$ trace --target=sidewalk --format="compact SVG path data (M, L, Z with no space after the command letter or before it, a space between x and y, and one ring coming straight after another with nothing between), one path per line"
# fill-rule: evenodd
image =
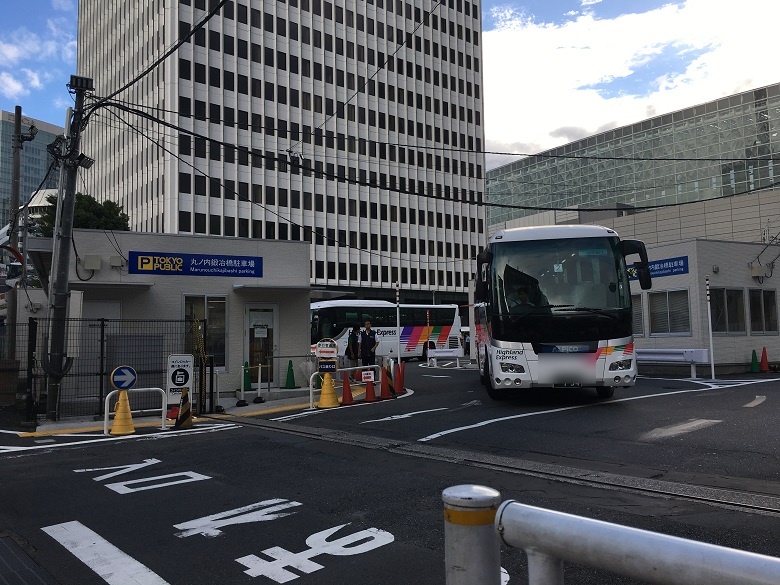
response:
M271 392L261 391L260 395L264 398L264 402L256 404L253 400L258 395L255 391L245 394L246 406L236 406L240 399L229 396L220 398L218 403L225 412L211 414L207 412L201 417L196 415L194 419L195 425L199 422L240 417L246 417L308 409L310 405L309 389L288 390L272 388ZM21 437L28 437L72 433L102 433L104 429L104 418L96 419L96 417L70 417L55 421L39 418L36 430L20 427L21 417L0 416L0 429L18 431ZM154 414L146 413L142 416L138 414L133 414L133 425L136 430L160 430L161 422L161 414L159 410ZM365 390L361 385L352 384L353 397L358 398L364 394ZM167 419L166 428L172 428L176 420ZM315 390L314 399L315 407L319 398L319 390ZM341 388L337 386L337 396L341 399ZM109 426L113 419L109 418Z

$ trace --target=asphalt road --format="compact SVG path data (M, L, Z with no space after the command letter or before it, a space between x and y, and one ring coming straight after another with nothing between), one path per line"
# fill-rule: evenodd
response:
M642 380L635 389L618 391L612 401L599 401L591 391L538 392L516 400L492 402L479 386L476 371L426 368L409 363L405 380L411 391L395 400L315 411L299 409L252 418L200 420L191 431L146 431L124 438L79 435L24 439L32 449L0 453L0 542L9 543L59 585L130 584L130 574L155 584L270 583L444 583L444 547L441 493L447 487L471 482L499 489L502 498L648 530L779 557L780 511L772 508L780 498L776 449L777 381L704 383L681 380ZM567 583L635 583L582 566L566 565ZM511 584L526 582L525 554L504 547L501 561Z

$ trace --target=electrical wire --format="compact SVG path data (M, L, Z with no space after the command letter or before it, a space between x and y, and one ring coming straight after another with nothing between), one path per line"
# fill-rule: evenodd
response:
M244 146L213 139L172 123L152 116L144 112L109 102L105 106L113 106L123 111L157 123L194 137L209 141L214 144L243 151L248 157L258 156L265 160L287 164L289 160L275 156L271 157L267 154L249 146ZM316 175L364 187L375 188L394 193L417 195L418 197L440 201L443 199L435 195L423 192L414 192L393 187L376 185L366 181L344 177L340 177L336 174L320 171L306 165L300 165L302 169L312 172ZM712 197L712 198L693 201L651 205L620 207L578 207L578 211L610 211L649 210L682 206L717 199L724 197ZM461 201L461 203L468 203L481 207L541 211L572 211L572 208L556 206L537 206L494 203L483 201ZM764 186L749 189L729 196L736 196L772 188L780 184L780 180ZM504 195L521 197L526 194L505 193Z
M218 13L228 0L218 0L218 2L205 16L202 20L192 27L188 34L181 37L174 44L143 71L130 81L88 108L86 106L82 126L85 127L92 112L101 105L102 101L106 101L110 99L134 85L155 69L184 44L209 22L208 21Z
M313 236L319 236L341 247L342 243L338 238L328 237L326 231L319 232L316 227L299 224L294 221L259 203L242 198L236 191L229 189L218 179L213 178L207 173L198 168L163 146L156 143L156 141L111 110L109 110L116 118L143 137L154 143L174 157L205 177L220 184L221 188L236 195L239 201L249 202L270 214L285 222L298 227ZM399 257L372 250L354 246L343 242L343 247L363 252L376 257L392 261L399 261ZM437 258L432 261L428 258L424 258L425 262L429 267L432 262L437 269L440 263L461 262L470 262L474 260L469 258L457 259L449 258L440 260ZM466 249L468 245L464 244L462 248Z
M780 156L773 154L742 158L730 157L726 158L722 157L653 157L590 155L539 153L524 153L482 150L452 147L436 146L430 146L426 144L379 141L373 140L377 145L393 146L399 148L414 148L427 151L482 155L495 155L534 158L535 157L555 159L624 161L633 162L717 162L721 163L767 161L780 162ZM195 120L222 124L224 119L215 120L212 116L198 116L191 114L184 116L177 110L166 109L127 101L114 99L110 101L115 105L119 104L134 108L144 108L185 117L190 117ZM249 124L240 124L234 121L234 126L241 130L249 130L260 133L265 127ZM301 144L305 140L296 139L295 143L286 151L292 150L296 146ZM489 180L512 182L519 182L511 179L504 179L496 177ZM332 114L316 128L320 128L335 115Z

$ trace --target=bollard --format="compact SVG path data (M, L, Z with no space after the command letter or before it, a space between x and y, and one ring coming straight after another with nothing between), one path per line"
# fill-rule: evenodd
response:
M445 527L445 557L446 585L501 585L500 555L500 543L494 524L497 509L501 500L500 492L491 488L477 485L459 485L445 489L442 494L444 505Z

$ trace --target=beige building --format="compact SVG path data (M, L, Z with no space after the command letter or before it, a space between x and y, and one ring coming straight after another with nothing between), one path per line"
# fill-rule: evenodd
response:
M167 234L148 234L78 229L74 231L75 253L71 254L69 285L71 301L69 317L81 317L77 330L73 321L68 336L68 355L74 357L74 367L62 384L76 386L69 395L70 402L89 401L111 390L104 377L114 368L124 364L138 369L138 384L152 388L165 384L165 365L168 355L182 353L211 358L220 393L230 393L243 387L243 364L249 362L252 392L278 389L285 384L288 365L292 362L299 387L309 385L304 373L310 354L309 315L310 293L308 243ZM30 316L38 321L38 341L44 337L47 300L42 289L29 289L20 304L19 322L26 325ZM30 238L30 255L46 287L51 263L51 239ZM26 365L28 345L22 340L17 343L17 360Z

